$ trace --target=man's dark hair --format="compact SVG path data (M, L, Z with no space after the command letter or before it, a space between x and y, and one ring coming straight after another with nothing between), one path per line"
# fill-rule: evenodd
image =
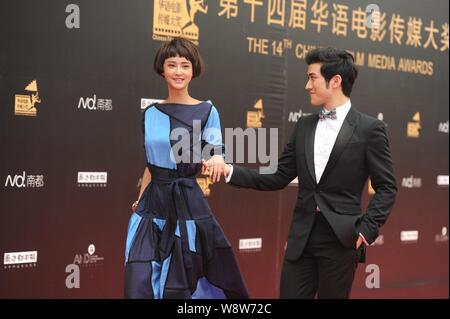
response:
M342 90L345 96L350 97L350 96L354 82L358 74L358 71L352 55L346 51L335 48L327 47L329 48L318 48L308 52L305 60L308 65L316 63L322 63L320 70L323 77L325 78L327 85L333 76L340 75L342 79Z
M167 58L176 57L176 56L183 57L190 61L192 63L193 73L193 78L198 77L204 70L205 66L203 60L200 55L199 51L196 45L190 41L186 39L177 37L167 42L163 43L161 47L158 50L155 57L153 66L155 71L161 76L164 71L164 63Z

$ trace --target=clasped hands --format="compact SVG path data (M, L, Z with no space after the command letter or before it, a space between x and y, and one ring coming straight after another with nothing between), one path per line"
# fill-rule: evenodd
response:
M213 155L208 161L202 160L202 174L209 175L211 179L212 183L219 182L221 178L221 176L227 177L230 171L230 168L228 164L226 164L222 156L218 155Z

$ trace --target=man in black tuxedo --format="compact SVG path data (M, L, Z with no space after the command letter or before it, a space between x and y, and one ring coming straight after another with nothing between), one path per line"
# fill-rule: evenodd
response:
M365 247L376 240L379 229L386 221L395 200L397 190L389 146L384 123L357 111L349 99L353 84L357 76L357 70L352 55L344 51L332 48L321 48L310 52L306 57L308 81L305 88L310 95L312 106L321 108L318 113L300 118L289 141L279 159L277 170L274 174L262 174L241 166L223 166L223 173L231 185L267 191L283 189L298 175L298 195L289 234L281 278L280 298L338 298L349 298L355 271L358 261L364 262ZM361 194L369 176L376 193L368 205L366 214L361 213Z

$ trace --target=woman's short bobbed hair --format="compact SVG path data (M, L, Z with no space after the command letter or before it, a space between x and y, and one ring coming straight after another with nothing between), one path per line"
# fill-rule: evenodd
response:
M198 77L204 70L205 66L202 58L200 54L197 46L192 42L186 39L177 37L170 41L163 43L161 47L157 51L154 61L154 69L157 74L162 75L164 71L164 63L167 58L176 57L184 57L192 63L193 71L193 78Z

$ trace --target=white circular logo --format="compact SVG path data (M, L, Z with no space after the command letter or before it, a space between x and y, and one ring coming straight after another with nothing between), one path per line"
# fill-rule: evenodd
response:
M378 120L383 121L384 120L384 116L383 113L379 113L377 116Z
M442 236L446 236L448 231L447 228L448 227L442 227L442 228L441 232Z
M94 254L95 250L95 246L92 244L90 244L88 248L88 252L90 255Z

